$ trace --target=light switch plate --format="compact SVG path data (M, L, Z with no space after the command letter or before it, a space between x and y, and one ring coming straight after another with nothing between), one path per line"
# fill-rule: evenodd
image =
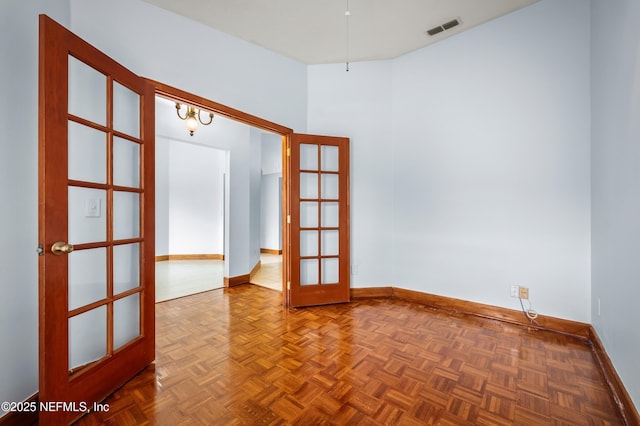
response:
M98 197L98 199L86 199L85 202L85 217L100 217L101 215L101 201Z

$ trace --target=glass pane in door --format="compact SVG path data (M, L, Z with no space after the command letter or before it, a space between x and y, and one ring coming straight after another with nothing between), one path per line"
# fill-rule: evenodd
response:
M134 288L140 286L140 243L113 246L113 288L114 296Z
M316 228L318 225L318 202L300 202L300 228Z
M113 234L115 240L123 239L136 238L140 236L139 198L139 194L130 192L114 191L113 198Z
M107 193L105 190L71 186L68 189L68 239L70 244L77 244L106 241L106 205Z
M322 230L321 233L321 255L326 256L338 255L339 237L339 230Z
M106 170L107 162L106 158L107 154L107 137L106 133L72 121L68 121L68 175L69 179L88 182L101 183L106 183L107 174Z
M138 138L140 135L140 96L126 87L114 81L113 88L113 121L114 129L131 136Z
M105 247L99 248L74 251L72 255L68 256L68 309L72 310L105 298L107 290L107 251Z
M339 198L339 183L338 174L322 174L321 181L321 198L324 199L334 200Z
M339 282L339 258L327 258L322 260L322 281L321 279L322 284L330 284Z
M338 146L323 145L321 148L321 171L338 171Z
M300 198L305 199L318 199L318 173L300 173Z
M318 256L318 231L300 231L300 256Z
M93 68L69 55L68 60L68 112L72 114L101 125L106 125L107 111L107 77Z
M107 352L107 314L105 305L68 319L69 333L69 370L73 370L97 360L105 356Z
M118 349L132 340L140 336L140 294L136 293L114 302L114 349Z
M122 138L114 137L113 146L113 181L114 185L127 187L140 188L140 145Z
M319 281L318 278L318 259L304 259L300 261L300 283L302 286L311 285L317 285Z
M339 204L336 202L321 202L321 225L323 228L338 227L339 223L338 216L339 208Z
M310 144L300 144L300 170L318 170L318 146Z

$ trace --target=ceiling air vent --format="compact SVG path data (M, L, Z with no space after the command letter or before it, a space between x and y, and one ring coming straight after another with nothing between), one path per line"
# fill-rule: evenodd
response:
M461 20L457 19L452 20L445 23L432 28L426 31L426 32L429 36L433 36L446 30L448 30L459 25Z
M442 26L437 26L427 31L427 34L431 36L433 36L445 30L444 29Z

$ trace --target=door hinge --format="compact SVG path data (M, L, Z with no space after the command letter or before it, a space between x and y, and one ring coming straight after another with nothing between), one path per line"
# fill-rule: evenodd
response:
M36 250L38 256L44 256L44 248L43 244L39 244Z
M290 290L291 288L291 282L289 281L287 281L287 290Z
M291 151L290 147L287 147L287 152L286 150L287 156L288 157L290 157Z
M291 222L291 215L287 215L287 224L290 224Z

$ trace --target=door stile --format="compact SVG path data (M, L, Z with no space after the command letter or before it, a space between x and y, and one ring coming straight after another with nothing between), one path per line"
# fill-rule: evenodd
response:
M46 320L45 312L58 316L66 315L68 308L65 291L61 288L45 285L47 281L64 282L68 275L67 263L55 268L48 268L45 260L50 255L48 251L55 241L67 241L67 234L56 225L67 221L66 211L54 208L52 204L47 202L47 198L54 198L62 205L68 205L68 195L66 189L66 176L50 172L50 168L59 167L67 170L67 153L59 150L52 144L44 144L45 135L55 134L67 140L67 128L63 124L66 119L66 109L56 108L56 104L67 104L68 98L67 85L56 84L64 79L68 73L67 63L57 59L66 53L61 49L65 42L63 35L58 32L44 31L43 26L51 24L41 18L39 40L39 191L39 240L43 247L43 254L39 259L39 338L40 342L39 353L39 372L40 394L43 382L55 382L49 384L53 392L57 391L66 378L61 372L60 366L67 363L59 352L46 349L53 348L57 344L68 346L68 338L64 337L62 341L58 340L64 325L60 323L54 323ZM53 367L55 373L45 379L45 373L47 366Z
M140 228L145 236L140 248L141 282L145 283L142 300L149 301L141 304L141 319L144 325L141 324L141 336L154 342L146 347L147 351L146 356L150 361L155 359L155 221L155 85L145 79L144 93L141 104L141 111L154 111L152 114L142 114L141 132L145 136L147 141L141 148L141 183L142 197L140 201Z

